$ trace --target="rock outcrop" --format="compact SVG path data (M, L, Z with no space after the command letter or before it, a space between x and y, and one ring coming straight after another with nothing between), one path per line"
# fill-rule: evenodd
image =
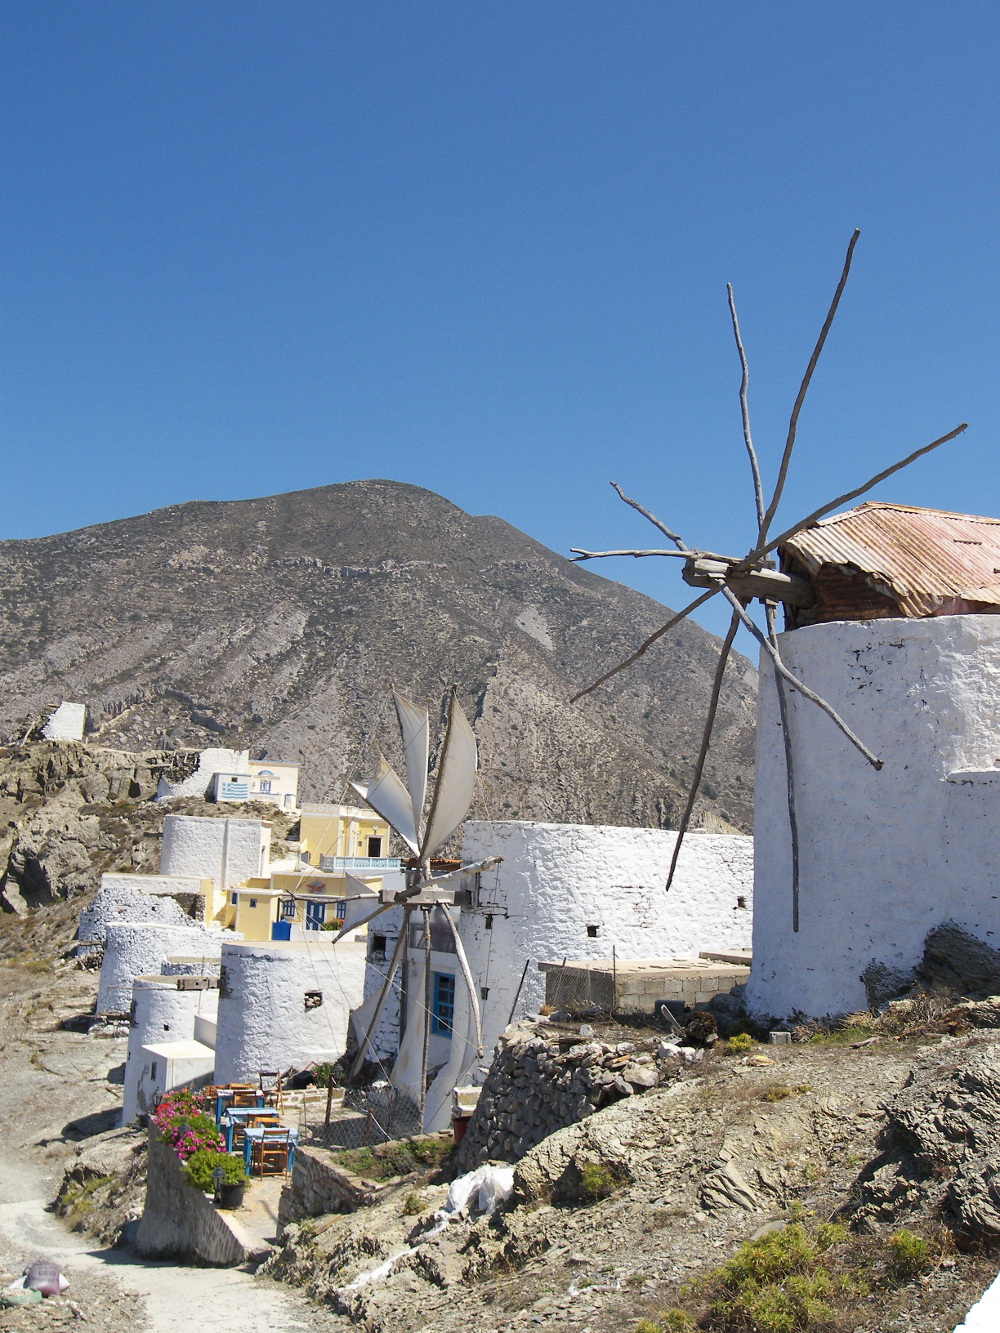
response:
M882 1138L883 1153L867 1166L859 1181L857 1201L851 1210L862 1227L893 1222L919 1210L937 1212L960 1235L980 1240L1000 1238L1000 1040L960 1045L953 1060L942 1064L938 1053L927 1057L927 1068L916 1066L908 1084L886 1103L887 1122Z

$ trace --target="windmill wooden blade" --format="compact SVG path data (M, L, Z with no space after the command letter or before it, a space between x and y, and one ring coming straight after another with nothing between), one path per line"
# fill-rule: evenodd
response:
M367 1027L350 1071L349 1078L355 1078L362 1065L367 1049L389 994L395 974L406 946L410 915L414 909L404 908L402 926L386 973L373 1008L371 1019Z
M353 789L384 818L411 849L415 854L419 847L419 839L413 818L413 803L410 795L402 781L380 753L379 758L379 768L375 778L366 782L351 782Z
M607 672L587 687L571 697L569 702L573 703L589 694L620 672L633 664L656 642L705 602L717 594L720 588L716 587L702 594L647 638L632 655Z
M353 922L349 924L345 924L337 934L332 937L331 943L336 944L346 934L350 931L359 929L396 904L390 903L386 903L378 906L375 911L358 921Z
M445 911L455 947L456 954L465 983L467 989L475 1027L477 1055L481 1057L483 1053L483 1047L481 1013L478 994L461 938L458 933L454 920L449 912ZM453 1031L453 1040L457 1039Z
M474 733L458 703L456 691L453 687L449 704L448 723L430 809L419 852L420 862L426 862L447 840L466 817L473 798L478 764L478 754Z
M429 755L429 719L427 709L413 704L393 690L393 695L402 739L408 787L412 804L413 824L418 844L422 828L422 815L427 786Z
M758 545L763 542L781 499L797 431L798 418L817 363L836 314L839 303L849 275L854 249L860 234L859 230L855 229L848 247L841 275L825 320L802 381L791 413L787 435L774 492L760 525Z
M682 844L688 828L703 774L715 719L718 709L725 668L740 621L734 613L721 649L700 748L686 805L678 829L665 888L670 891L676 870Z

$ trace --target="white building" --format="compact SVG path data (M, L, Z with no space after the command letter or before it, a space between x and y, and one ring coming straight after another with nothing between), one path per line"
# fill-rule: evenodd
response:
M188 777L172 782L161 776L158 785L156 799L160 800L184 797L207 797L216 774L228 770L245 773L250 751L237 751L225 748L208 748L200 752L197 768Z
M137 976L159 973L162 965L168 956L181 954L210 960L219 958L222 938L234 938L233 934L204 928L192 923L187 926L164 925L153 922L135 923L109 923L105 930L105 941L96 1004L96 1013L128 1013L131 1007L133 982Z
M219 1007L217 1018L215 1080L220 1083L256 1077L260 1070L284 1070L337 1059L345 1052L350 1011L362 1002L364 982L365 946L342 940L335 945L291 942L227 944L222 945Z
M299 765L295 763L268 760L250 761L244 756L242 766L233 766L216 772L209 787L209 799L221 802L261 801L275 805L286 811L298 809L298 785Z
M125 1073L121 1124L128 1124L138 1116L151 1114L162 1094L176 1087L209 1080L214 1066L214 1042L199 1040L206 1032L213 1035L218 1001L218 982L214 977L185 974L137 976L133 982L129 1037Z
M462 855L468 863L499 854L503 864L482 874L472 908L463 908L459 929L474 977L487 994L482 1002L486 1050L491 1049L508 1021L517 996L516 1014L531 1013L544 1001L544 979L537 962L610 957L613 948L621 958L693 957L703 950L744 950L750 947L753 912L753 838L737 835L691 834L684 840L672 889L664 890L676 836L675 832L648 828L470 821L464 826Z
M167 815L164 820L159 874L169 876L196 876L209 878L222 893L248 879L269 876L270 824L265 821L242 819Z
M42 729L43 738L51 740L78 741L83 739L86 722L87 709L85 704L63 701L52 713Z
M543 1002L545 983L538 962L610 956L614 948L623 959L656 956L695 956L702 950L746 950L751 942L753 854L751 837L696 833L685 840L671 893L664 888L677 834L663 830L503 821L495 823L471 821L464 826L462 860L469 863L501 855L502 864L463 884L472 901L453 911L482 1009L483 1058L475 1052L473 1016L450 928L440 908L431 923L430 988L425 988L422 913L412 913L404 963L374 1030L367 1058L389 1063L398 1052L391 1080L399 1089L418 1089L417 1067L422 1058L426 994L430 996L427 1070L439 1071L426 1097L425 1128L438 1128L447 1121L451 1090L458 1083L479 1081L479 1069L512 1017L532 1012ZM403 909L399 906L375 918L369 928L365 1004L353 1017L354 1038L360 1042L372 1019L378 994L402 927ZM400 1042L400 994L408 998Z
M761 665L755 796L756 871L753 964L746 997L754 1013L777 1017L836 1014L866 1008L869 1000L863 976L872 969L898 976L900 988L912 977L929 930L950 920L993 947L1000 947L1000 865L996 848L1000 813L1000 615L960 614L917 619L834 621L805 626L779 636L780 652L788 667L830 703L884 763L880 772L866 763L824 714L794 692L788 692L795 800L799 833L799 931L793 931L790 844L783 745L773 674L765 656Z

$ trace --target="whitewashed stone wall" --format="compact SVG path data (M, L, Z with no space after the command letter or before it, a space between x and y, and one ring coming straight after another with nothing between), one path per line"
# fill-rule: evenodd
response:
M159 872L166 876L194 876L210 879L220 888L227 889L253 877L266 877L269 873L270 825L260 820L169 815L164 820Z
M215 1078L221 1083L253 1077L261 1070L303 1067L310 1063L337 1060L345 1051L350 1010L361 1003L364 987L365 947L342 941L335 946L324 944L243 943L223 945L220 996L217 1021ZM319 991L323 1002L316 1008L307 1007L306 994Z
M202 883L199 877L177 877L104 874L101 879L101 888L90 904L80 912L76 956L87 956L97 953L103 947L107 925L144 922L182 926L200 914L191 910L202 900Z
M178 990L175 976L137 976L133 984L132 1004L123 1094L122 1124L128 1124L140 1114L148 1114L154 1109L148 1097L143 1095L151 1081L150 1060L144 1057L143 1047L151 1044L195 1040L195 1019L201 1015L214 1021L218 1003L218 989L196 990Z
M170 782L165 777L160 777L156 795L157 800L170 799L178 797L206 796L216 773L230 770L234 773L246 773L249 750L239 751L222 748L209 748L200 752L197 770L179 782Z
M107 925L96 1005L97 1013L125 1013L130 1009L133 982L137 976L158 974L165 959L170 955L193 955L197 949L208 959L219 958L223 932L206 930L191 923L187 927L152 923L127 923Z
M43 737L50 740L79 741L83 738L86 721L86 704L63 701L49 717L42 730Z
M462 856L468 862L499 854L505 859L498 868L482 873L478 908L462 910L459 928L476 982L489 990L482 1009L486 1057L507 1024L525 963L530 961L514 1017L535 1011L544 1000L545 979L536 966L539 961L610 958L614 946L620 958L690 957L708 949L746 949L750 946L753 899L753 841L750 837L696 833L685 839L671 892L664 890L676 833L656 829L531 823L470 821L464 827ZM589 936L587 926L597 926L597 938Z
M992 946L1000 945L1000 858L996 855L1000 803L1000 616L962 615L920 620L899 619L821 624L781 635L781 652L790 669L830 702L884 762L882 771L874 771L821 712L793 692L789 696L795 794L800 840L800 930L793 933L790 852L782 739L772 672L766 657L761 664L755 800L756 876L753 965L746 998L755 1013L783 1018L797 1012L817 1016L861 1009L869 1002L861 976L873 962L905 974L918 963L927 931L949 919Z

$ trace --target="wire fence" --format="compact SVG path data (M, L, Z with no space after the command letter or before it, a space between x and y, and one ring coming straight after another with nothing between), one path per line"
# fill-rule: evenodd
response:
M544 963L540 965L545 977L545 1010L564 1013L571 1017L612 1016L616 1011L620 997L618 993L617 958L614 952L612 958L598 962Z
M420 1132L420 1111L412 1099L382 1081L365 1087L313 1089L303 1092L299 1110L299 1141L331 1149L343 1149L364 1147L412 1136Z

